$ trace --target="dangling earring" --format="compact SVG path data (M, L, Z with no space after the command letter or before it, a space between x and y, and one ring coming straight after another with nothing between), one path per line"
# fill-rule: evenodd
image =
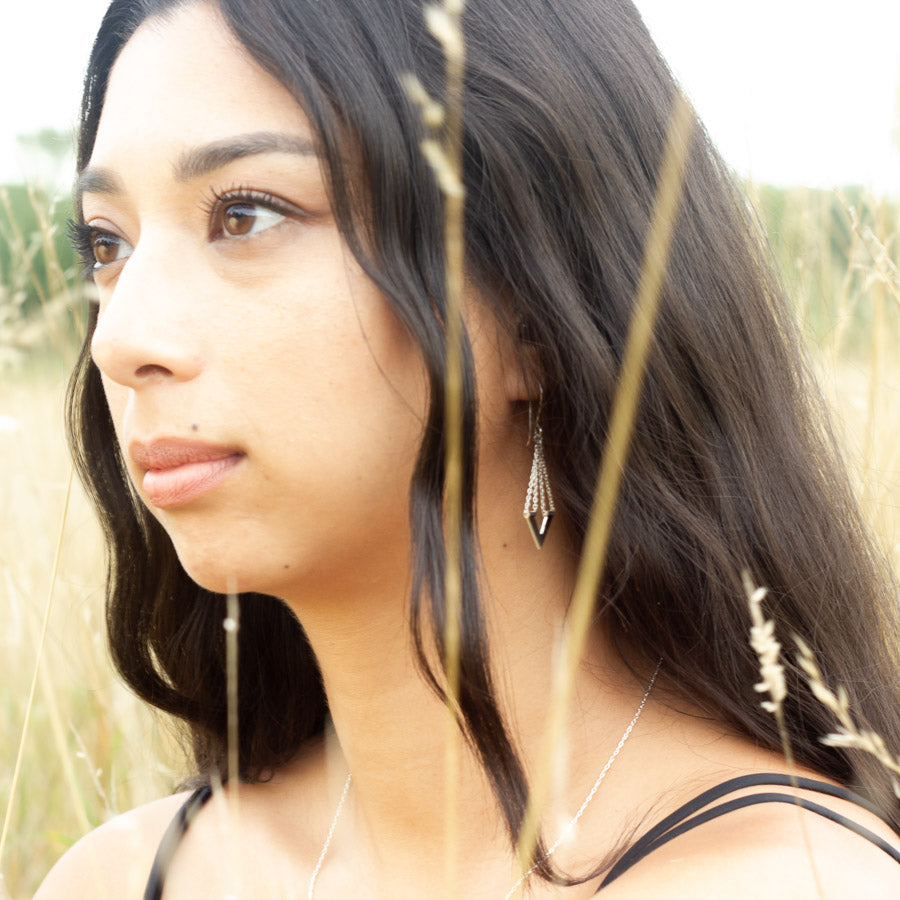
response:
M536 546L540 550L543 545L555 511L544 454L541 419L543 395L540 387L537 415L532 418L532 407L529 401L529 434L534 446L533 460L523 513ZM541 515L540 525L538 521L538 511Z

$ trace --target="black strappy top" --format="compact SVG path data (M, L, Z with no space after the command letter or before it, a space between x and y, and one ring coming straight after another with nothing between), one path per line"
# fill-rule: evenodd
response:
M188 828L196 815L212 795L212 789L208 784L195 790L181 807L164 834L159 846L144 893L144 900L161 900L165 878L176 850Z
M763 785L788 787L795 784L800 788L849 801L871 812L900 834L874 804L854 792L822 781L771 773L765 773L731 779L704 792L675 811L649 830L624 853L608 873L598 890L602 889L656 849L689 830L727 813L755 804L772 802L789 803L815 813L841 825L873 843L900 864L900 852L870 830L850 819L826 807L800 796L777 792L760 792L732 799L715 806L710 805L725 796L745 788Z
M900 852L873 832L852 820L826 807L802 797L780 792L758 792L713 805L718 800L741 789L759 786L792 786L849 801L874 814L900 834L873 804L858 794L822 781L771 773L766 773L731 779L704 792L675 811L645 833L622 855L605 877L597 893L649 854L681 834L722 815L754 804L775 802L793 804L839 824L868 840L900 864ZM197 813L210 798L212 789L205 785L192 793L170 824L160 844L144 894L144 900L160 900L166 874L178 845Z

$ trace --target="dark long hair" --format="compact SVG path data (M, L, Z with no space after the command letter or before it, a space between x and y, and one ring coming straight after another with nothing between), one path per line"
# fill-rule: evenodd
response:
M658 322L596 611L637 667L661 660L672 692L766 748L782 747L772 716L759 708L757 658L748 644L748 614L740 574L745 568L766 587L783 642L797 632L814 648L826 680L848 688L858 720L900 747L895 592L886 566L866 532L807 369L797 331L751 213L698 123L691 148ZM464 23L468 57L465 100L466 263L483 297L518 336L543 385L545 446L554 493L580 543L585 533L638 278L675 83L629 0L469 0ZM443 480L444 292L441 196L420 154L421 120L399 84L400 73L415 72L432 96L442 97L443 57L423 26L421 0L218 0L227 24L254 59L290 90L309 118L329 180L334 214L349 247L421 346L431 389L428 417L410 492L414 568L411 607L418 648L430 626L440 645L443 622ZM71 441L82 477L96 500L109 543L108 625L113 658L138 695L189 723L198 771L226 773L223 599L196 586L181 568L168 537L130 491L99 378L86 344L71 383L68 412ZM247 780L266 776L322 728L327 704L315 660L299 621L274 597L244 597L240 635L240 773ZM528 786L492 689L486 636L477 588L473 506L475 385L469 359L465 379L466 437L461 709L463 730L485 767L513 839L519 833ZM841 782L869 785L900 826L897 802L877 791L878 771L855 753L818 742L834 725L791 665L785 714L797 760ZM90 158L112 64L140 22L183 5L179 0L113 0L101 27L87 73L78 150L79 172Z

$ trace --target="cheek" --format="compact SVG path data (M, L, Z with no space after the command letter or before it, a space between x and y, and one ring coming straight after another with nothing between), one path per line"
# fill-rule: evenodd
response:
M258 395L259 411L267 409L274 415L283 414L286 402L301 417L312 413L320 427L332 419L348 424L348 418L364 423L385 415L387 426L398 405L420 421L426 405L425 370L420 349L402 324L388 301L381 295L333 235L322 234L304 244L306 264L300 269L289 269L255 293L255 315L248 318L243 310L241 327L218 343L232 343L231 360L236 381ZM234 346L234 333L241 335Z

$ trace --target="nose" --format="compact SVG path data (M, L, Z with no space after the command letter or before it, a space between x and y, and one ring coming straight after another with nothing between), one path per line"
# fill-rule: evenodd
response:
M135 389L161 379L168 381L186 381L198 376L203 366L196 330L196 316L192 316L189 302L190 288L179 281L178 272L163 273L148 257L136 249L125 265L110 296L102 303L91 344L92 359L105 376L118 384Z

